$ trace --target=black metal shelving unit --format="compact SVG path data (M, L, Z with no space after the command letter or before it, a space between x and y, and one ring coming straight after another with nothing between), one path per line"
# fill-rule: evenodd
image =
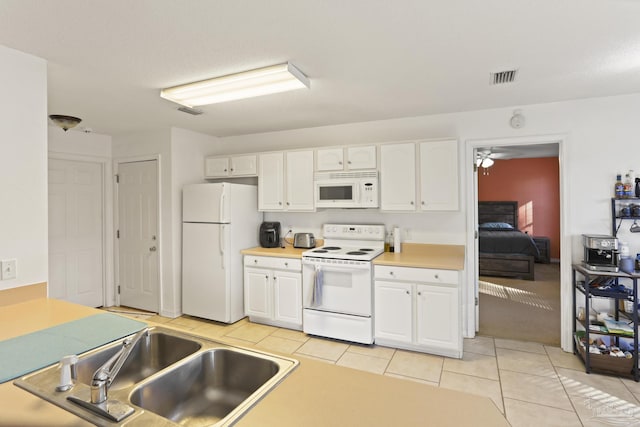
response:
M622 224L625 220L629 220L640 221L640 216L628 215L622 215L621 212L622 205L625 201L629 204L635 204L640 205L640 198L632 197L634 198L612 198L611 201L612 225L612 236L616 237L619 230Z
M633 338L633 366L630 373L635 381L640 381L640 373L638 365L638 336L637 281L640 276L639 272L631 274L623 272L609 272L593 271L575 263L572 267L572 279L574 288L584 295L585 320L579 320L577 314L577 293L573 291L573 306L574 320L573 324L574 352L584 361L586 373L590 373L592 369L589 349L590 335L605 335L613 337L619 345L619 338ZM632 337L615 333L595 332L590 330L589 316L591 301L593 297L615 299L615 320L620 320L622 313L619 309L619 300L632 301L634 309L628 318L632 321L634 333ZM617 284L620 279L630 280L632 287L629 294L619 292L591 289L590 283L597 277L614 278ZM585 331L586 346L584 356L578 351L577 328L578 323L583 326ZM578 274L582 276L583 281L578 281Z

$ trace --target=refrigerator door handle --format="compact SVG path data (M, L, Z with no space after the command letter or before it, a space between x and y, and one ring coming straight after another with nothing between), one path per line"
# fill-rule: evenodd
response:
M221 229L219 242L219 246L221 257L220 256L221 262L221 267L224 271L225 267L225 254L224 250L225 238L224 239L225 233L225 226L221 224Z
M223 190L220 196L219 211L219 221L221 222L225 222L226 220L226 218L224 218L225 208L224 210L225 195L224 190Z

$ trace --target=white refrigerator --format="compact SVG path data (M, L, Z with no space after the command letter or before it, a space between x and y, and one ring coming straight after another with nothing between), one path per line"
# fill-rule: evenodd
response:
M182 236L182 312L186 314L226 323L232 323L244 317L243 288L243 262L240 250L259 245L258 234L262 216L257 207L257 186L223 182L186 185L183 189Z

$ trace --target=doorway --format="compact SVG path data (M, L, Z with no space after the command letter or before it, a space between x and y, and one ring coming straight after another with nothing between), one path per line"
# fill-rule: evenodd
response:
M71 160L67 159L49 158L48 163L49 266L48 293L50 297L92 307L104 306L104 241L103 237L104 221L104 198L103 165L99 162Z
M533 308L540 311L525 322L535 323L535 316L548 321L551 316L556 316L554 341L549 343L566 345L567 304L571 304L570 293L563 289L561 276L567 275L559 261L563 259L556 249L564 247L563 223L564 219L562 205L563 171L561 162L564 145L562 136L550 136L546 137L527 137L508 139L479 140L467 142L467 158L475 163L486 157L492 157L487 169L480 167L477 173L473 173L468 181L470 185L468 193L468 229L472 231L468 238L468 270L467 275L469 282L474 284L472 301L476 302L469 314L467 327L475 326L474 332L482 331L480 315L483 309L482 300L488 296L504 303L506 299L513 304L513 312L506 311L504 319L495 318L505 309L487 306L499 327L501 321L507 326L522 322L528 314L526 309ZM496 164L510 157L519 159L549 157L549 154L541 155L538 151L550 147L556 150L552 160L557 164L557 177L556 186L560 218L559 225L560 230L554 237L556 248L553 256L555 264L542 264L536 255L534 280L521 280L527 277L499 277L495 279L480 277L479 229L478 225L479 175L486 173L491 174L491 163ZM536 234L535 223L531 222L532 204L529 200L523 202L518 196L506 195L506 199L519 201L519 212L523 219L515 228ZM538 294L542 287L535 288L536 279L548 283L553 291L542 297ZM535 240L544 244L544 238ZM541 320L541 328L546 327ZM492 155L494 151L501 154ZM548 305L549 299L554 300ZM534 341L537 339L525 338Z
M120 305L157 313L159 309L160 291L159 256L160 252L159 227L158 162L157 159L117 162L116 188L117 192L117 227L116 231L117 251L117 285Z

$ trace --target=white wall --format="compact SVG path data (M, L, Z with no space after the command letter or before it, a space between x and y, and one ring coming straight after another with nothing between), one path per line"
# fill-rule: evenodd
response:
M216 137L210 136L179 128L172 128L171 132L172 190L172 236L173 246L172 250L173 258L173 298L175 302L174 312L182 313L181 304L182 244L182 189L185 184L204 182L204 157L214 151L217 141Z
M0 259L17 259L17 279L0 281L0 290L8 289L48 281L48 226L47 203L47 78L46 61L0 45L0 115L2 122L0 129L0 177L2 199L0 210Z

